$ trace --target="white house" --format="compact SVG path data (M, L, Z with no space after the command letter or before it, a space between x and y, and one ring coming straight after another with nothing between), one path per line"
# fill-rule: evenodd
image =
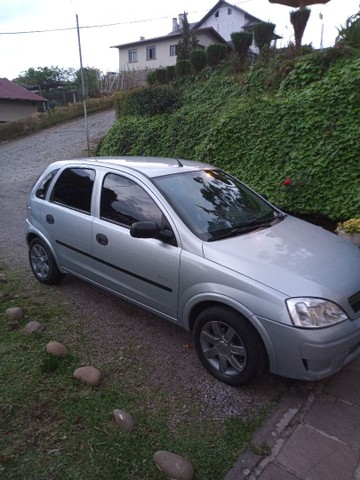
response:
M240 8L225 1L219 0L214 6L200 21L192 25L192 29L207 28L211 27L227 42L231 42L231 33L246 30L251 31L254 25L263 22L263 21L251 15Z
M179 26L177 29L168 35L154 38L146 39L142 38L138 41L120 45L113 47L118 49L119 53L119 71L122 72L132 70L146 70L175 65L177 56L177 45L181 38L181 32ZM226 44L226 42L212 27L207 28L201 28L197 29L196 34L200 48L207 48L210 44L221 43Z
M111 48L117 48L119 53L119 72L144 71L175 65L176 61L177 45L181 38L182 24L184 14L180 14L178 19L173 17L172 24L172 30L168 35L147 39L141 37L139 41L114 46ZM231 33L244 30L251 31L253 26L263 21L255 17L238 7L223 0L219 0L214 6L200 21L190 24L191 30L195 31L199 44L199 48L206 48L210 45L218 43L231 45ZM257 49L255 45L251 46L253 53L257 53Z

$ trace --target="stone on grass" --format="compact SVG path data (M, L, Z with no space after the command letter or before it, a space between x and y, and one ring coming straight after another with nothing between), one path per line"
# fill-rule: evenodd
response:
M52 341L47 344L46 349L48 353L54 356L58 357L62 357L67 355L68 351L66 347L62 344L56 341Z
M11 307L6 310L6 315L9 320L14 321L19 320L23 318L23 311L21 307Z
M134 429L135 425L134 421L131 415L126 412L126 411L119 409L114 409L113 414L116 424L122 428L127 431L131 431Z
M75 370L73 376L78 380L90 386L94 386L95 387L100 385L102 378L101 374L99 370L91 366L84 366Z
M45 326L40 323L36 321L30 321L25 327L25 331L29 333L39 333L45 330Z
M192 463L184 457L180 455L165 451L157 451L153 457L154 461L160 470L169 477L174 480L193 480L194 471Z

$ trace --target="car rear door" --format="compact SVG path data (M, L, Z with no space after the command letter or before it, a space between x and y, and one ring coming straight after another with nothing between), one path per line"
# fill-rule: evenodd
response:
M177 318L180 252L174 236L172 240L164 241L157 239L142 239L130 237L130 226L136 221L151 220L171 231L171 227L166 216L150 192L140 182L126 174L108 173L104 176L99 203L99 216L95 216L93 224L92 241L92 247L96 280L108 288L142 305L172 318Z
M56 256L59 266L80 276L88 278L91 274L93 265L91 254L91 237L93 216L92 211L92 199L95 176L95 169L82 167L67 167L61 172L55 183L50 195L49 201L43 204L42 215L42 221L46 227L46 231Z

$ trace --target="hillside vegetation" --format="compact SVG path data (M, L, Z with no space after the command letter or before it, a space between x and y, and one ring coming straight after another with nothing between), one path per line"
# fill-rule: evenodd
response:
M276 54L270 52L261 59L246 73L234 74L227 62L213 69L207 68L196 76L188 77L169 86L154 86L138 91L121 94L117 104L118 120L99 146L97 155L124 155L171 156L208 162L231 172L255 190L267 195L270 201L287 211L301 215L319 215L335 221L360 216L360 50L347 47L337 47L320 52L313 52L299 58L287 58L286 53Z

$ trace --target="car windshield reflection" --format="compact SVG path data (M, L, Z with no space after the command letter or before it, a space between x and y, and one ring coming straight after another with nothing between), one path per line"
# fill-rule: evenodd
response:
M279 212L274 209L259 196L233 177L219 170L202 170L194 172L188 172L154 178L154 182L164 195L175 210L192 232L204 241L212 241L247 232L260 226L268 226L277 217Z

